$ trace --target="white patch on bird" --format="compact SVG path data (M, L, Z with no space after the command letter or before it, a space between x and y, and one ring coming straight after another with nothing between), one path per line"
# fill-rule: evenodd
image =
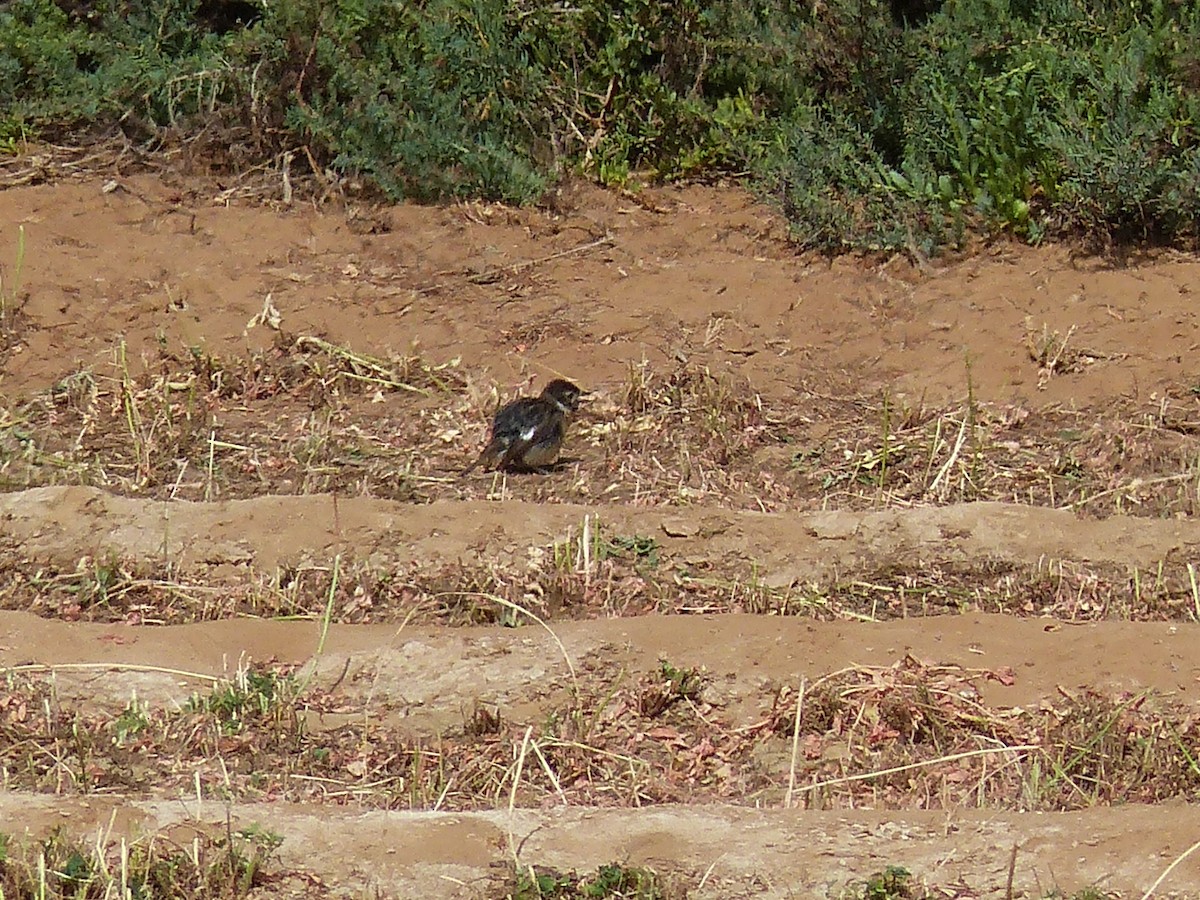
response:
M521 436L523 441L528 441L532 440L537 430L536 426L531 426L523 432Z

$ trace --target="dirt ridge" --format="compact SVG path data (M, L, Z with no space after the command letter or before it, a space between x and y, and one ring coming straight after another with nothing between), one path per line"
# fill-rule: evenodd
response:
M828 511L806 513L715 510L700 507L646 508L512 501L439 501L422 507L391 501L321 495L263 497L206 503L147 500L116 496L97 488L70 486L37 488L0 495L0 535L17 543L26 556L72 566L83 555L116 554L126 560L169 560L179 569L232 564L264 569L312 558L330 559L338 552L366 558L427 562L473 558L524 558L529 547L549 545L581 530L586 515L622 534L646 534L681 556L697 550L716 558L730 553L757 564L766 583L775 586L812 579L879 559L908 558L913 565L989 558L1033 564L1049 560L1073 560L1144 567L1200 549L1200 522L1115 516L1098 522L1081 519L1069 511L990 502L872 512Z
M1200 810L1182 804L1163 808L1130 805L1097 818L1092 811L1046 815L967 810L887 812L748 809L724 806L612 809L570 808L462 813L314 809L270 803L197 803L195 798L118 802L104 798L48 798L20 793L0 794L0 817L53 824L68 816L84 831L134 836L171 828L222 830L229 812L236 826L257 824L283 835L280 861L347 887L399 896L477 897L511 865L510 842L530 864L584 872L612 861L685 873L692 898L832 896L859 876L897 864L969 890L959 896L1004 897L1011 854L1018 847L1012 887L1026 896L1041 896L1052 886L1069 892L1089 886L1140 894L1185 847L1178 835L1200 830ZM1200 869L1183 865L1163 884L1161 896L1194 885ZM1163 836L1163 817L1173 818L1176 838ZM963 856L959 849L968 839L976 851Z
M105 693L118 705L127 701L133 687L144 701L182 702L207 678L230 677L238 666L269 661L311 666L318 686L340 682L342 692L359 700L388 697L399 703L409 725L434 729L462 724L462 708L478 698L501 704L519 703L526 716L549 701L529 702L529 695L568 676L567 657L576 668L589 661L634 672L653 668L660 659L706 671L733 713L740 709L743 723L760 715L752 700L767 682L794 684L852 665L891 666L910 654L923 662L1014 672L1011 682L984 685L984 699L1006 707L1034 703L1063 689L1153 690L1189 703L1200 703L1200 649L1191 626L1162 623L1099 622L1071 627L1048 619L1019 619L997 614L971 614L878 622L816 622L798 618L753 615L651 616L553 623L554 637L536 626L443 628L381 625L331 625L321 655L315 656L321 629L318 622L230 620L171 626L51 622L23 612L0 612L0 671L13 666L58 667L59 690ZM122 669L131 664L173 670L158 672ZM1118 669L1109 662L1118 656L1126 662Z

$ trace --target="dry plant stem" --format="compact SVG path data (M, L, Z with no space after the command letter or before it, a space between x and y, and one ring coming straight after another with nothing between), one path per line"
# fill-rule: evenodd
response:
M486 283L504 273L516 274L525 269L544 263L585 252L589 250L615 243L610 234L603 237L571 248L534 259L526 260L511 264L492 268L479 273L464 275L444 281L430 283L414 288L413 293L418 295L432 293L457 285L472 283Z
M584 579L583 591L585 597L590 596L592 567L591 552L592 538L591 515L585 514L583 522L581 538L576 568L578 572L582 572Z
M514 771L508 806L508 840L510 853L513 859L514 865L519 865L516 842L514 838L513 827L517 792L533 730L533 725L527 727L524 733Z
M1071 324L1066 335L1059 344L1052 358L1048 360L1046 367L1053 372L1057 367L1065 351L1069 341L1076 329L1076 324Z
M564 806L568 806L569 802L561 786L559 779L543 753L537 741L532 741L531 746L543 770L546 774Z
M1178 865L1186 859L1194 852L1200 848L1200 841L1197 841L1172 861L1164 870L1142 896L1141 900L1150 900L1156 890Z
M1129 490L1133 485L1128 482L1117 487L1099 492L1059 508L1066 510L1075 510L1100 499L1118 494ZM1139 480L1138 484L1142 487L1185 481L1189 480L1195 477L1194 473L1183 473L1175 475L1156 477L1157 478Z
M938 765L963 759L1000 753L1030 752L1045 749L1040 745L1030 744L990 748L984 748L945 756L910 764L808 784L800 787L798 791L807 792L853 782L869 780L897 773Z
M792 747L790 764L788 788L786 793L784 805L785 809L792 808L794 789L795 791L796 772L799 750L799 739L806 687L806 678L802 677L798 693L792 739Z
M940 469L926 492L927 497L935 495L940 484L952 469L960 454L965 440L967 425L967 417L964 416L953 448L949 457Z
M1193 602L1193 614L1195 621L1200 622L1200 587L1198 587L1195 566L1190 561L1187 565L1190 586Z
M489 600L513 611L526 616L542 627L555 642L566 663L572 682L574 691L578 694L578 681L575 669L570 655L554 630L543 619L524 607L497 595L480 592L447 592L437 596L473 596Z
M316 649L311 662L312 666L297 689L297 696L303 696L316 672L316 665L323 653L332 618L332 611L340 580L340 571L341 555L337 554L334 559L333 568L325 609L321 619L321 625Z
M708 867L696 887L697 892L702 891L716 867L725 856L725 854L720 854Z
M98 663L23 664L0 669L0 674L28 672L87 671L115 672L124 671L167 674L172 676L205 681L215 684L223 680L219 677L199 673L145 664L121 663L106 662Z

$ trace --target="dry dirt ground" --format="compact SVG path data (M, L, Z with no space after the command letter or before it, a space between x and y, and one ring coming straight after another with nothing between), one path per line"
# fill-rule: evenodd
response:
M0 195L0 473L0 767L0 829L15 847L66 834L108 853L120 841L189 846L190 835L274 835L257 896L534 897L529 872L594 886L608 863L657 885L633 897L865 897L873 875L903 866L910 897L1039 897L1086 890L1137 898L1200 837L1200 653L1195 555L1200 547L1200 376L1197 372L1199 259L1166 251L1112 259L1004 244L936 260L798 256L780 220L734 185L648 190L636 196L572 187L542 211L481 205L352 209L262 202L217 181L93 166L11 181ZM531 475L456 474L478 451L495 404L561 374L593 390L557 470ZM1200 896L1200 855L1170 870L1157 895Z

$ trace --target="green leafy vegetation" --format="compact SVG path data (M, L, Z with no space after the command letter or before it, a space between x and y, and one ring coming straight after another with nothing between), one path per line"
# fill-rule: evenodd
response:
M588 0L568 5L519 0L434 0L416 5L374 0L298 0L260 5L243 0L15 0L0 11L0 95L14 99L0 114L0 153L19 153L32 135L113 127L144 138L172 128L217 135L212 152L243 162L283 153L366 180L389 196L423 199L468 196L519 202L537 200L557 179L575 171L609 184L634 187L645 180L740 173L785 209L799 241L811 246L935 250L973 235L1007 232L1029 241L1083 233L1105 240L1193 241L1199 215L1200 7L1182 0L924 0L837 0L815 5L779 0L690 0L673 4L634 0Z
M863 900L900 900L914 896L911 885L911 874L903 867L889 865L882 871L873 874L863 886L860 895Z
M241 832L228 831L224 837L197 835L190 846L178 846L163 834L125 844L75 840L59 829L37 842L0 833L0 896L17 900L56 900L62 898L124 897L185 897L201 900L235 900L246 896L264 881L264 867L283 841L281 837L254 826Z
M652 870L615 864L601 865L593 875L581 877L573 873L561 873L552 869L529 866L517 867L511 888L506 895L514 900L533 900L537 898L577 898L581 900L664 900L666 895L657 876Z
M272 714L281 710L282 695L293 689L290 679L282 678L272 671L261 672L250 669L245 669L238 672L235 679L218 687L206 696L196 696L189 702L188 709L193 712L205 712L214 714L228 733L237 733L246 726L247 721L271 719Z

